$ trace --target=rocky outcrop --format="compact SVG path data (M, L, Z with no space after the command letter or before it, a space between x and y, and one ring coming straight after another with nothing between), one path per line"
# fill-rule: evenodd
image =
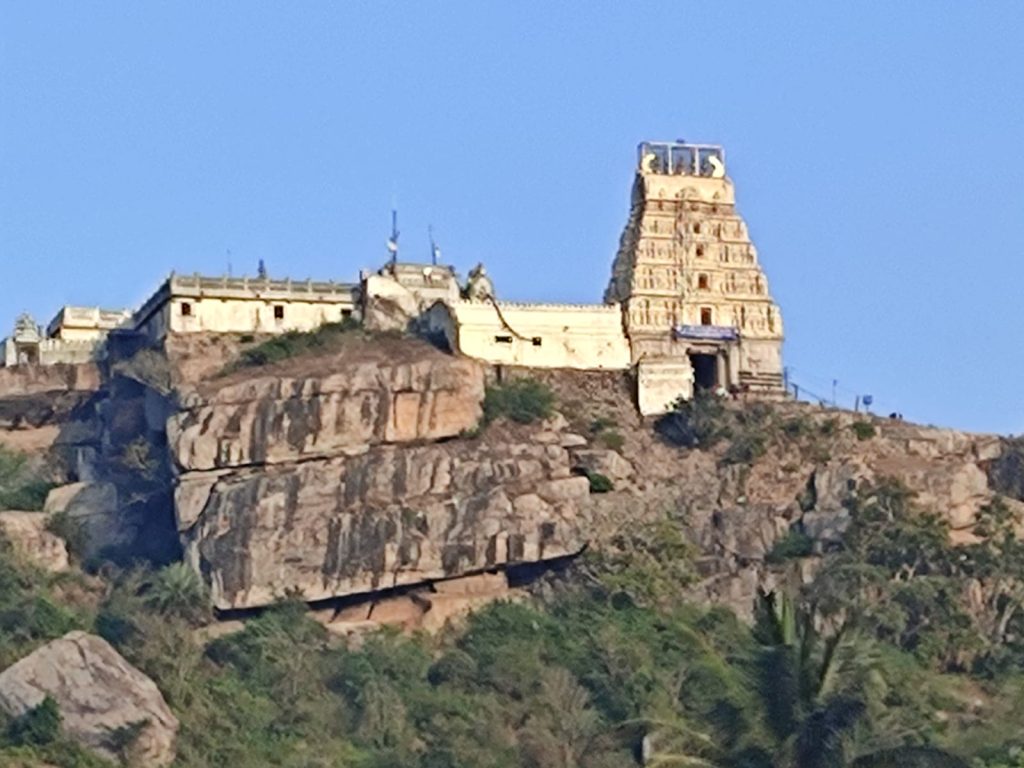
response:
M483 376L478 364L468 359L446 358L438 352L413 361L382 364L376 360L354 361L340 371L300 377L258 375L209 390L183 395L183 410L169 420L168 433L175 460L186 471L279 463L344 452L358 452L368 445L433 440L452 437L476 427L482 414Z
M0 707L8 716L17 717L40 705L48 695L57 703L62 719L61 727L65 734L105 758L119 761L125 752L134 765L168 766L175 757L174 744L179 725L153 681L132 666L103 639L76 630L38 649L0 673Z
M188 559L208 582L217 608L234 609L265 605L295 593L313 601L451 578L517 563L540 561L580 551L586 542L582 502L590 494L587 478L572 474L569 452L559 444L539 443L524 433L496 439L456 439L477 428L482 415L483 371L477 362L447 355L420 342L383 338L398 349L382 359L374 342L350 347L342 356L318 361L317 369L268 370L211 381L181 395L182 410L168 421L169 446L180 472L175 495L176 518Z
M579 551L585 543L586 528L579 504L590 494L587 478L571 475L568 455L558 446L474 441L422 446L377 446L360 455L236 472L217 479L205 494L192 492L187 510L179 495L179 515L196 521L184 534L189 559L211 583L215 604L220 608L240 608L267 604L298 590L308 601L430 581L509 564L550 559Z
M69 559L66 542L61 538L47 529L47 515L37 512L13 511L1 511L0 516L0 532L11 544L14 550L21 558L47 571L58 572L66 570L69 566Z

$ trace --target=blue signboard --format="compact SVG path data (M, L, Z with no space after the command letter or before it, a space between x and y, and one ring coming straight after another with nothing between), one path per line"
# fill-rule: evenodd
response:
M738 330L734 327L707 325L678 325L673 328L674 338L681 339L707 340L714 341L733 341L738 340L739 336Z

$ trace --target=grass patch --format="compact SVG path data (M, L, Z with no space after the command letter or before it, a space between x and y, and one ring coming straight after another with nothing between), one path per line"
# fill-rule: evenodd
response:
M484 422L489 423L502 417L521 424L529 424L552 416L555 400L554 392L545 384L532 378L518 378L507 382L486 387L484 403Z
M358 321L352 318L347 318L339 322L327 323L310 332L290 331L270 339L242 352L237 360L226 369L225 373L244 368L264 366L310 352L322 351L331 347L343 336L361 327Z
M871 422L863 421L858 421L853 423L849 426L859 441L866 441L876 436L877 432L876 428Z

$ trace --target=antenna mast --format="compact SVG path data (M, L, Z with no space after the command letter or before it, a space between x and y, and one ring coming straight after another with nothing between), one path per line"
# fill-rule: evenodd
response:
M434 239L432 225L428 225L428 233L430 242L431 258L432 263L435 267L438 263L441 252L439 247L436 243Z
M391 259L392 266L397 263L399 231L397 227L397 209L392 209L392 230L391 235L388 241L387 246Z

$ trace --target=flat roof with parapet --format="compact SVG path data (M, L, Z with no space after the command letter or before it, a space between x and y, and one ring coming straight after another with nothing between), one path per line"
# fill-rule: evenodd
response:
M47 336L53 337L58 329L63 327L90 328L101 330L111 330L122 326L132 317L132 311L125 309L106 309L99 307L87 307L64 305L47 325Z
M642 142L638 145L637 154L638 170L644 173L650 173L670 175L687 175L709 177L718 177L724 175L725 154L722 146L711 144L700 144L679 141L675 142Z
M353 302L357 284L326 281L279 279L256 277L205 276L200 274L184 275L172 273L134 314L134 323L136 327L147 321L158 308L173 298L206 298L246 300L283 301L296 300L343 304Z

